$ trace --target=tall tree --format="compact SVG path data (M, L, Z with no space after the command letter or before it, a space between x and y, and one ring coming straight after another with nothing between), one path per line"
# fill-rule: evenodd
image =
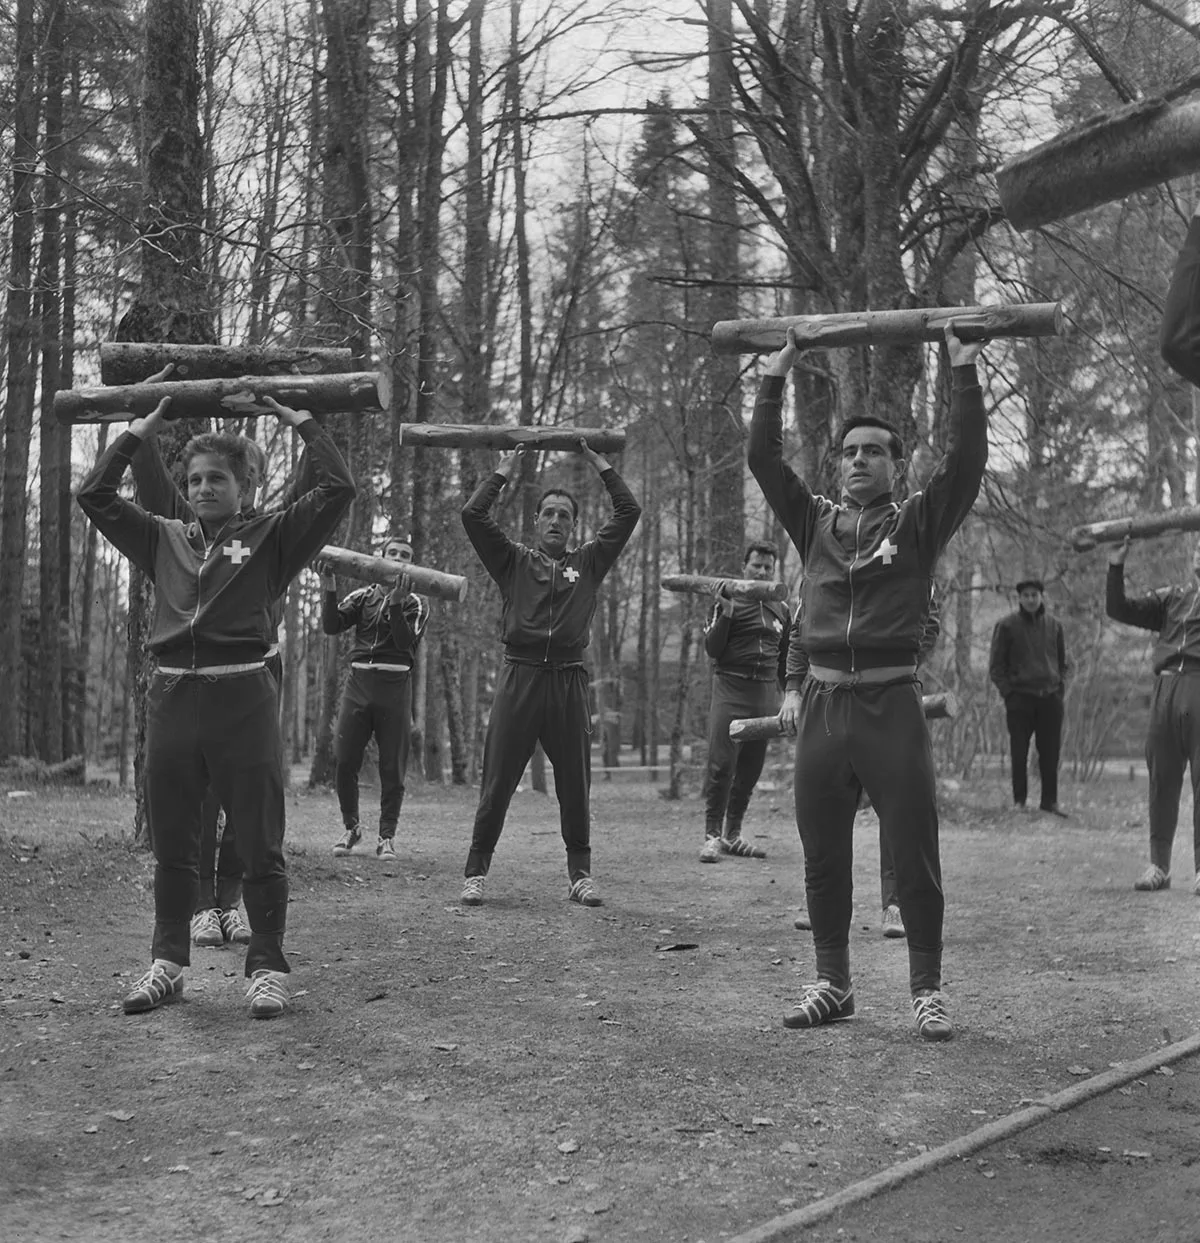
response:
M214 342L213 314L203 248L205 170L199 122L199 0L147 0L144 18L143 82L140 108L139 147L144 197L138 291L116 332L119 340L210 344ZM139 835L146 826L142 778L145 746L145 701L151 669L146 646L151 614L151 587L143 574L131 569L128 633L130 678L125 679L131 691L135 724L134 772L136 801L135 830ZM182 424L167 424L159 434L160 446L168 461L172 460L188 435Z
M0 676L9 692L0 698L0 759L21 752L21 697L16 689L22 685L22 626L27 536L27 487L34 398L34 335L31 288L36 205L34 189L38 168L38 78L35 55L38 38L32 0L17 0L15 15L15 56L10 253L4 326L7 374L5 391L3 473L0 495L0 596L7 604L0 612Z

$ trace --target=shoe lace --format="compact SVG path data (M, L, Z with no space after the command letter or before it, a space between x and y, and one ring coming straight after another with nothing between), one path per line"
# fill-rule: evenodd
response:
M288 999L288 993L282 981L277 975L269 972L260 972L253 976L246 995L251 1000L265 999L285 1003Z
M576 881L572 887L572 896L579 900L583 900L595 896L595 887L591 879L587 877L583 877Z
M483 877L479 876L467 877L464 883L463 893L467 895L477 896L482 894L483 888Z
M913 1005L918 1025L921 1029L932 1023L944 1024L948 1022L948 1013L943 994L935 992L930 994L913 998Z

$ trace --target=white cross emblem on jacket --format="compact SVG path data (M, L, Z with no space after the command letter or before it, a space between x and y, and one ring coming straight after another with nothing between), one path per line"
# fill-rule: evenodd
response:
M891 543L889 538L886 535L885 538L872 558L873 561L877 556L885 566L890 566L894 556L899 550L898 546Z
M235 566L240 566L243 561L251 555L252 549L243 545L239 539L235 539L229 544L225 545L222 550L224 556L229 557Z
M563 577L573 584L577 581L580 576L580 572L573 567L568 566L563 572Z

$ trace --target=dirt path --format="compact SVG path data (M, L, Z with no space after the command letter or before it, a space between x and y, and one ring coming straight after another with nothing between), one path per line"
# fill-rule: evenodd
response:
M124 798L46 792L0 803L0 1183L6 1239L216 1240L267 1229L297 1241L355 1237L428 1241L719 1240L979 1126L1075 1079L1198 1028L1198 913L1181 840L1175 890L1135 895L1129 884L1144 862L1144 782L1116 781L1063 791L1078 809L1071 822L1011 815L997 782L945 797L943 835L947 895L946 974L957 1038L946 1046L922 1045L910 1028L904 946L878 936L877 825L860 824L854 957L859 1017L834 1029L788 1033L778 1020L811 968L810 943L790 925L800 890L800 854L785 793L762 794L752 808L753 830L771 858L699 865L699 802L664 803L650 785L596 784L595 871L607 904L596 911L569 905L554 800L519 794L480 909L456 904L475 792L416 792L405 807L398 864L330 857L336 818L330 797L300 795L288 810L293 896L288 945L300 997L283 1020L255 1024L246 1014L237 952L195 950L184 1001L138 1019L120 1014L119 996L145 967L150 919L149 860L119 840L131 814Z

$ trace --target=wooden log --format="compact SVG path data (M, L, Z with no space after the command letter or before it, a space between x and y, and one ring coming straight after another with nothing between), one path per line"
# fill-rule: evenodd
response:
M1200 506L1180 508L1163 512L1140 515L1082 525L1071 530L1068 536L1075 551L1088 551L1099 544L1120 543L1126 538L1144 539L1178 531L1200 531Z
M417 423L402 423L400 427L400 441L403 447L449 449L467 448L511 451L521 446L536 450L578 451L580 438L585 439L592 450L599 453L616 452L625 449L626 433L621 429L570 427L541 427L513 425L460 425Z
M721 588L732 598L761 601L784 601L788 598L786 585L778 581L765 581L724 578L696 575L670 575L661 577L660 583L663 588L672 592L713 595Z
M731 740L741 742L775 738L784 736L784 731L778 716L757 717L731 720L728 733ZM952 719L957 714L957 701L952 691L922 696L923 713L926 719Z
M100 345L101 382L108 387L140 383L169 364L173 365L170 381L278 375L313 375L351 372L354 368L352 352L347 348L233 347L163 343L107 342Z
M100 386L57 392L53 404L58 421L69 424L120 422L149 414L165 396L172 399L166 415L168 420L202 418L206 419L274 415L260 398L268 395L287 406L316 414L337 412L364 413L386 410L390 403L390 381L386 372L356 372L313 376L262 376L165 382L108 387Z
M785 343L788 327L794 327L797 344L802 348L828 348L943 340L946 325L953 322L960 339L973 341L1015 337L1040 337L1060 335L1064 326L1060 302L874 311L715 322L711 334L712 350L718 354L777 352Z
M1184 175L1200 171L1200 95L1193 94L1177 100L1151 99L1093 117L1089 121L1013 158L997 172L999 199L1010 222L1021 231L1037 227Z
M392 586L402 574L407 573L413 581L414 590L436 598L460 603L465 599L469 585L467 578L407 563L357 552L337 546L327 545L320 550L317 559L327 562L339 573L358 580Z

